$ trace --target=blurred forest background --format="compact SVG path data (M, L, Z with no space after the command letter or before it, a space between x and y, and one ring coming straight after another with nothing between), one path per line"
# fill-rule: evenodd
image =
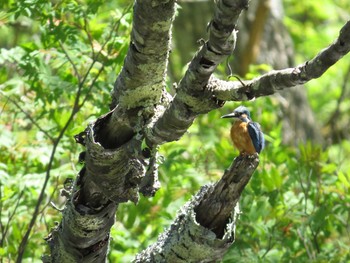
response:
M69 188L69 179L74 178L81 167L77 160L82 148L75 143L73 136L86 128L87 124L108 111L110 93L127 51L132 20L132 2L116 0L61 0L57 1L31 0L2 0L0 4L0 233L0 262L12 262L16 260L20 244L26 245L24 262L40 262L40 257L47 249L44 239L61 216L57 209L63 208L65 200L61 188ZM260 165L243 193L240 204L242 212L236 231L236 241L223 262L350 262L350 120L350 58L348 54L320 78L307 84L276 95L242 103L251 110L253 119L261 124L267 140L266 148L260 156ZM177 211L202 185L217 181L238 153L232 146L229 137L230 122L219 118L240 104L230 102L220 109L198 118L188 132L180 141L161 146L160 175L162 186L154 198L141 198L138 205L128 203L121 206L117 214L117 221L112 230L109 258L110 262L129 262L136 253L155 241L159 233L169 226ZM224 79L240 76L241 80L250 79L273 69L290 67L310 59L334 40L343 24L350 18L350 2L346 0L325 1L261 0L251 2L251 7L240 21L237 47L233 55L219 67L216 74ZM213 2L209 1L179 1L179 8L173 30L173 47L169 63L168 86L171 93L172 83L180 81L190 59L207 36L206 27L211 18ZM29 232L28 243L23 239Z

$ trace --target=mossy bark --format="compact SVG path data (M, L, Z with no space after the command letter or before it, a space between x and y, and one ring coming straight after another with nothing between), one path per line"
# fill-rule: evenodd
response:
M165 90L165 77L171 37L170 31L175 11L175 1L142 0L135 2L134 13L134 21L129 52L124 63L124 67L117 80L112 95L111 111L99 118L75 139L86 147L86 153L81 158L85 163L76 180L71 194L63 213L63 219L47 238L52 255L44 258L45 262L104 262L108 249L110 229L119 203L130 201L137 203L140 192L149 197L159 188L156 159L158 145L177 140L185 133L197 116L222 106L226 100L243 100L270 94L283 88L302 83L319 76L334 62L349 51L350 21L345 25L338 40L328 49L322 52L314 59L296 68L276 71L246 83L236 82L224 82L212 77L213 70L234 50L236 35L235 25L240 14L248 5L248 0L217 0L214 15L209 27L209 40L204 43L189 65L187 72L180 82L173 99ZM236 216L231 215L243 189L258 164L258 156L250 158L241 157L235 160L234 164L218 183L214 186L205 187L190 203L183 208L171 228L161 237L157 243L136 257L136 262L143 259L147 262L170 262L178 258L185 262L212 261L220 259L233 241L233 232ZM202 216L205 210L210 210L212 216L210 221ZM241 172L230 173L236 169Z

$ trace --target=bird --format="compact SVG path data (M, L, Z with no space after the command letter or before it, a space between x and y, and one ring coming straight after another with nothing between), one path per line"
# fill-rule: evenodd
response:
M239 151L241 155L252 155L261 152L265 145L265 141L264 136L258 123L252 121L249 110L243 106L239 106L231 113L223 116L220 118L238 118L233 124L230 131L231 138L234 145Z

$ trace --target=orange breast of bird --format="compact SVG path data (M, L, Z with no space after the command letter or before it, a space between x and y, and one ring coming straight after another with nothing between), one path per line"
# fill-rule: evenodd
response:
M249 134L247 127L247 123L239 120L235 122L231 128L231 133L230 131L231 138L235 147L239 150L240 154L251 154L249 155L256 153L256 151Z

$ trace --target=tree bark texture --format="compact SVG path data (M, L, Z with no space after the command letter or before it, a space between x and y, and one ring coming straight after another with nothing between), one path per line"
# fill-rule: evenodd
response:
M265 0L261 1L252 2L247 13L244 14L238 25L241 33L237 43L236 56L233 62L233 71L238 73L242 78L248 71L250 64L268 64L275 69L281 69L295 65L294 57L295 53L292 40L290 35L283 23L284 15L283 5L281 0L277 0L269 1ZM318 123L315 119L307 98L307 92L301 85L296 87L280 92L274 97L280 102L280 111L276 112L282 121L283 129L283 142L287 144L292 144L296 145L307 140L311 140L315 143L322 143L321 130ZM298 114L298 112L303 112L303 114Z
M116 81L112 95L111 109L118 105L123 108L129 108L153 106L154 104L158 104L164 91L167 66L171 40L171 29L175 13L175 0L164 1L147 0L145 1L136 1L134 7L133 27L131 34L131 40L128 53L125 59L123 68Z
M237 157L231 165L225 172L222 178L215 184L213 186L211 191L206 193L200 203L195 209L197 221L203 226L213 231L219 239L224 236L225 228L231 214L232 210L236 205L244 188L249 181L252 175L259 163L259 158L258 154L252 155L254 156L241 155Z
M218 0L216 6L214 16L209 25L209 40L203 44L190 63L184 77L181 80L176 90L176 94L170 105L165 111L162 117L156 120L149 129L146 134L147 141L149 145L159 145L171 141L178 140L187 130L192 124L194 120L199 114L203 114L222 106L224 102L217 99L210 90L206 89L209 79L219 63L223 61L227 56L231 54L235 46L236 36L236 32L235 27L239 16L243 9L248 8L248 1L242 0L238 1Z
M264 0L262 1L251 1L247 12L244 12L237 26L239 34L233 60L229 63L232 65L232 74L237 74L243 77L248 73L249 66L253 64L268 64L275 69L280 69L294 66L294 52L292 40L289 33L283 24L283 8L281 0L274 0L272 1ZM284 91L279 92L276 96L281 105L280 110L276 113L281 118L283 125L283 142L289 144L296 144L310 140L317 143L322 143L320 129L307 100L306 90L301 87L295 87ZM210 17L209 12L212 6L212 2L208 1L194 2L180 1L181 11L174 23L174 40L176 49L174 53L179 57L181 62L186 63L190 57L191 53L197 45L202 36L206 34L204 17ZM172 79L179 79L179 73L174 71L171 64L170 67L171 75ZM297 114L301 110L304 114Z
M159 187L157 176L157 149L160 144L177 140L185 133L197 116L222 106L226 100L247 100L256 97L269 95L281 89L302 83L318 76L350 50L350 21L344 26L337 41L312 60L295 68L275 71L246 83L222 81L212 76L213 70L234 50L236 35L235 25L242 10L247 8L248 0L217 0L214 17L209 26L209 40L204 43L191 62L185 75L180 82L173 99L165 90L165 76L171 36L170 31L175 11L175 1L167 1L143 0L135 2L134 13L134 21L129 51L124 63L124 67L117 80L112 95L111 111L99 118L76 137L77 141L86 147L86 152L80 155L85 167L80 172L63 213L63 219L47 238L52 255L43 259L47 262L104 262L108 251L109 235L119 203L130 201L137 203L140 192L147 196L152 196ZM231 215L231 211L236 207L240 194L257 166L259 161L258 156L237 158L219 182L213 186L204 187L182 210L172 226L155 244L136 257L135 262L171 262L176 259L183 260L177 262L207 262L220 259L233 241L233 231L238 209ZM205 211L211 211L210 216L206 217Z
M212 77L208 84L213 91L214 94L218 99L228 101L238 101L249 100L263 96L271 95L281 90L304 84L313 79L318 78L327 70L350 51L350 21L347 21L341 30L338 37L331 45L320 52L312 59L304 63L293 68L288 68L280 70L275 70L249 81L244 82L236 81L225 81Z
M158 241L137 255L134 261L139 263L144 262L214 262L220 260L234 241L236 220L240 212L238 204L241 193L248 182L259 163L258 155L253 156L240 156L235 159L230 168L226 170L221 180L215 184L202 187L200 191L181 209L174 222L167 231L158 238Z
M47 262L105 262L109 241L109 233L114 221L115 213L119 203L129 201L138 202L141 180L148 174L154 177L156 166L152 160L144 157L141 147L143 138L142 133L142 126L164 105L165 75L171 37L170 30L175 10L175 1L149 1L136 1L134 8L134 21L129 52L125 60L123 71L119 74L112 97L112 110L99 118L84 131L76 137L76 141L86 146L86 152L80 155L85 164L80 172L70 197L63 212L63 219L47 238L51 252L51 256L42 258Z
M250 1L248 12L244 12L237 25L239 36L234 54L234 58L230 63L232 67L232 74L239 74L242 79L248 71L250 64L269 64L275 69L281 69L295 66L294 57L295 53L290 35L283 23L284 18L282 1L278 0L268 1L264 0L262 1ZM281 118L283 125L283 142L287 144L296 144L310 140L316 143L322 143L319 124L315 119L311 108L308 102L306 90L301 86L297 86L286 90L280 91L275 97L280 103L280 110L275 113ZM174 23L174 39L176 50L176 58L180 57L180 61L186 63L202 36L206 34L204 17L209 17L208 12L212 6L212 2L208 1L195 2L180 1L181 11ZM179 79L178 72L175 72L170 64L171 75L172 79ZM304 114L298 114L301 110Z
M114 213L119 202L138 201L140 191L147 195L152 195L158 186L156 165L154 161L157 147L161 143L178 139L184 134L197 115L218 107L216 100L205 101L209 94L203 91L211 74L220 61L233 51L235 36L234 26L242 9L247 7L247 1L219 1L210 30L211 36L191 64L175 99L167 107L169 97L165 91L165 76L170 40L170 30L175 10L175 1L136 1L134 9L134 21L130 48L124 63L124 67L117 79L112 97L111 111L98 119L75 138L78 142L86 146L86 153L81 157L85 162L63 214L63 220L52 232L47 239L50 245L52 262L104 261L109 241L109 232L114 220L104 220ZM151 156L145 157L141 145L146 134L153 136L147 136ZM98 229L85 219L90 216L100 223ZM86 237L94 237L87 242ZM169 114L161 115L164 110ZM68 228L66 222L70 222ZM202 105L206 106L204 111ZM140 184L144 190L140 189Z
M186 204L185 204L179 212L174 222L167 231L160 235L156 243L153 244L138 254L133 262L142 263L149 263L158 262L156 263L175 262L182 263L189 262L212 262L221 259L234 240L234 226L239 210L237 206L233 212L231 220L227 225L228 230L223 238L217 238L214 232L196 222L196 215L194 209L199 205L205 194L211 191L211 186L205 186Z
M94 141L93 125L90 125L85 132L86 136L84 141L88 150L85 155L85 166L81 171L63 213L63 218L59 226L55 228L46 240L49 243L51 251L51 260L44 260L52 262L104 262L108 250L110 229L114 222L115 214L118 204L130 200L137 203L138 197L138 185L145 172L144 164L142 159L139 155L141 143L137 140L133 140L114 150L107 150Z

